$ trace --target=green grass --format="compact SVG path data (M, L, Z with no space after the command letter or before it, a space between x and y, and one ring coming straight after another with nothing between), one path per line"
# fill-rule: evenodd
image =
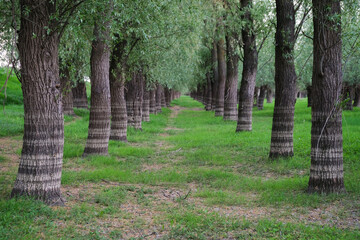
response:
M357 224L360 214L360 137L360 109L343 113L344 161L345 182L347 193L339 195L310 195L305 192L309 180L311 113L304 99L298 99L295 111L294 148L295 154L294 158L272 161L268 159L270 144L273 104L265 104L263 111L253 109L253 132L235 133L236 123L223 121L220 117L214 117L214 112L201 111L202 105L189 97L185 96L172 102L172 106L178 106L182 108L175 118L171 118L171 110L164 108L161 114L150 116L151 122L143 123L143 132L128 128L128 143L109 141L109 156L82 157L88 130L89 110L75 109L76 117L65 116L65 131L64 164L62 176L63 194L69 201L66 208L51 208L31 199L8 200L16 174L16 167L6 168L10 161L6 152L0 152L0 167L6 167L0 174L0 239L57 239L61 238L92 239L144 238L153 231L159 232L162 239L214 239L229 238L252 239L358 239L360 235ZM0 113L0 137L7 137L19 143L14 145L13 154L20 154L23 125L23 106L14 101L5 106L6 114ZM322 211L313 222L309 221L312 211ZM137 235L130 229L149 230ZM13 89L15 96L19 95L19 89ZM12 78L10 86L18 84ZM267 212L257 216L256 212Z

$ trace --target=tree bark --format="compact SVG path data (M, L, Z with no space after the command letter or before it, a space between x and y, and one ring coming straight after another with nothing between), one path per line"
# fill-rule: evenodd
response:
M313 91L312 118L311 141L311 161L310 176L308 188L308 193L339 193L345 191L343 176L343 150L342 127L342 112L339 106L341 99L342 71L342 53L341 30L341 19L333 16L341 16L341 12L340 1L328 0L313 0L314 44L313 77L312 76Z
M275 105L274 109L270 150L269 158L290 157L294 155L293 148L293 137L294 115L296 96L296 80L297 78L295 70L294 58L295 32L295 13L293 0L276 0L276 6L277 26L275 38L276 43L275 52Z
M217 92L219 79L218 64L217 58L218 60L217 51L217 45L215 41L213 42L212 55L212 110L216 111L217 97Z
M257 71L258 59L258 53L256 47L256 40L253 29L253 21L250 10L246 10L245 14L241 17L249 23L242 30L242 34L244 54L243 67L242 78L239 95L239 99L238 118L236 132L245 131L252 131L252 113L254 93L255 83ZM244 10L248 8L252 8L252 0L241 0L241 8Z
M73 106L76 108L81 108L88 109L88 103L86 91L86 85L84 81L82 81L78 80L75 87L72 88L73 98Z
M257 103L257 106L259 110L263 110L263 107L266 94L267 90L267 86L265 85L264 85L260 87L260 92Z
M156 86L156 113L160 113L162 112L161 103L161 85L157 83Z
M161 107L167 108L165 107L167 107L166 104L165 94L165 90L163 86L161 86Z
M225 48L226 48L225 44L224 39L221 38L218 43L217 49L218 63L218 68L219 76L217 92L217 101L216 105L215 116L223 116L224 114L224 97L225 93L226 73L226 53Z
M271 88L271 87L268 86L267 88L266 95L267 103L272 103L273 101L273 92Z
M51 1L40 1L20 0L21 11L21 22L18 41L18 47L21 66L21 78L24 106L24 130L23 143L18 172L11 195L12 197L23 196L29 196L42 201L50 205L63 205L63 201L60 190L62 165L63 161L64 129L64 124L59 74L59 65L58 54L59 38L57 32L47 33L47 26L52 23L51 17L55 15L55 4Z
M227 75L225 90L224 116L223 119L226 120L237 121L237 96L238 74L239 57L236 51L237 37L235 33L233 36L227 36L226 39L227 64L227 72L226 77Z
M64 67L60 69L60 74L61 90L63 98L62 97L63 111L64 115L76 116L75 115L73 108L73 102L72 85L72 81L71 83L69 68L66 66L62 66Z
M127 142L127 114L126 103L124 94L125 76L125 64L123 61L123 50L126 44L126 41L120 41L115 44L111 55L110 68L110 77L109 75L110 83L111 105L111 122L110 139L118 141Z
M143 86L143 79L142 72L140 71L135 71L137 72L133 72L132 80L127 82L126 87L127 85L126 100L127 109L128 117L128 126L134 127L135 129L142 130L142 126L141 124L142 120L142 116Z
M150 92L147 88L145 80L143 83L143 97L142 114L142 121L145 122L149 122L150 120L150 115L149 117L150 109Z
M110 121L111 113L110 90L109 76L110 62L110 50L107 44L110 38L110 27L109 29L110 21L105 22L95 22L94 31L94 39L92 43L92 47L90 65L91 63L91 94L90 115L88 132L88 136L83 156L92 155L108 155L108 145L110 134Z
M155 114L157 113L156 108L156 88L153 87L150 91L149 95L150 94L149 98L150 96L150 106L149 113L151 114Z
M307 93L308 101L308 105L306 106L311 107L312 105L312 87L310 84L309 87L308 85L306 89Z
M211 74L209 71L206 75L206 101L205 110L207 111L211 111L212 109L212 87L211 78Z

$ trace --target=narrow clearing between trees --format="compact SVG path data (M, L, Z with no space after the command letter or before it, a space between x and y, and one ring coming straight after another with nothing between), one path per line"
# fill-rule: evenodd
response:
M8 200L17 169L20 143L20 136L1 138L1 155L4 159L0 162L2 206L6 205L8 214L20 214L18 210L27 214L17 224L23 223L17 230L21 236L30 236L24 229L34 228L35 238L54 238L67 237L94 239L188 239L277 238L281 238L284 234L293 238L306 238L314 235L318 238L338 237L351 238L359 236L360 220L360 200L350 187L349 194L322 196L305 194L308 179L309 151L295 146L297 157L290 160L269 161L266 156L269 149L269 139L272 105L267 105L263 111L254 114L254 132L235 134L236 122L224 122L220 117L214 118L214 113L204 111L202 105L185 96L174 102L170 109L163 109L163 114L151 115L151 122L143 124L144 132L129 130L129 143L110 142L109 156L82 158L81 155L86 135L87 116L70 119L65 128L65 142L62 193L67 202L65 207L50 208L39 203L25 200L17 208L15 202ZM295 135L305 147L310 136L301 135L304 129L308 132L310 124L304 120L304 125L297 129ZM36 215L27 215L28 212Z

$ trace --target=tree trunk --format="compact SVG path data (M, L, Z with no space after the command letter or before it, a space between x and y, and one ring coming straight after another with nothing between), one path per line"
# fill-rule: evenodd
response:
M268 86L264 85L260 87L260 92L257 104L257 106L259 110L263 110L264 100L266 95L267 87Z
M225 93L226 73L226 67L225 44L224 39L220 39L218 43L217 49L218 63L218 68L219 76L217 92L217 101L216 105L215 116L223 116L224 114L224 97Z
M150 109L150 94L149 90L147 90L146 82L144 80L143 85L143 97L142 114L142 121L145 122L149 122L150 120L149 114L150 112L149 107Z
M227 75L225 91L224 116L223 120L227 120L236 121L237 119L237 96L238 74L239 57L236 51L237 37L235 33L233 36L227 36L226 39L227 64Z
M355 90L352 85L349 84L345 82L343 85L343 101L346 101L344 109L347 110L353 110L353 103L355 92Z
M167 86L164 91L165 91L165 97L166 107L170 107L171 101L171 91Z
M267 103L272 103L273 101L273 92L271 88L271 87L268 86L267 88L266 95Z
M360 107L360 85L356 85L355 88L354 104L352 105L355 107Z
M163 86L161 86L161 107L167 108L165 107L167 107L166 104L165 95L165 91Z
M253 28L253 22L250 10L246 10L246 13L241 17L249 23L242 30L242 34L244 54L243 67L242 78L239 95L238 121L237 124L236 132L243 131L252 131L252 112L254 93L255 83L257 71L258 59L258 53L256 47L256 41ZM252 0L241 0L241 8L244 10L248 8L252 8Z
M88 109L88 103L86 91L86 85L84 81L77 81L77 82L76 86L72 88L73 98L73 106L76 108L81 108Z
M207 111L211 111L212 109L212 87L211 78L211 74L209 71L206 75L206 103L205 110Z
M156 112L156 88L154 88L150 90L150 106L149 113L152 114L156 114L157 110Z
M58 54L59 38L56 32L47 33L47 27L51 18L55 13L55 5L50 1L40 1L20 0L21 10L21 21L18 45L21 68L21 78L24 106L24 130L23 143L18 172L11 195L12 197L23 196L30 196L42 201L50 205L63 205L60 191L63 156L64 134L64 122L60 87ZM27 8L29 12L25 11Z
M109 29L110 22L103 23L102 21L100 26L96 21L94 28L94 39L92 43L91 60L90 59L91 69L91 95L90 114L88 136L83 156L92 155L108 155L108 145L110 134L110 120L111 114L110 91L109 75L110 63L110 50L107 44L110 38L110 27Z
M156 84L156 113L160 113L162 112L161 103L161 86L160 84Z
M308 87L307 85L306 92L307 90L308 103L308 107L311 107L312 105L312 87L310 84Z
M294 115L296 96L296 76L294 60L295 30L295 13L293 1L285 0L276 0L276 6L277 26L275 39L276 43L275 52L275 104L273 118L271 141L269 158L290 157L294 155L293 148L293 137Z
M212 90L212 110L216 111L217 97L217 92L219 79L218 64L217 58L218 60L217 51L217 45L215 41L214 40L212 51L212 88L211 86Z
M122 62L123 52L124 46L126 45L126 41L119 41L115 46L112 52L110 66L110 82L111 104L111 122L110 139L113 140L127 142L127 114L126 103L124 94L125 76L125 63Z
M308 192L327 193L339 193L345 191L343 176L343 155L342 122L342 112L339 104L341 100L342 66L341 19L333 16L341 16L341 12L340 1L326 0L313 0L314 26L314 46L313 75L312 79L313 89L312 120L311 139L311 165Z
M254 95L253 103L253 107L256 107L257 105L259 94L260 92L260 88L255 86Z
M61 90L63 98L62 97L63 111L64 115L76 116L75 115L73 108L73 102L72 85L72 81L71 83L69 68L66 66L62 66L64 67L60 69L60 74Z
M135 128L135 129L142 130L142 124L141 126L142 118L142 112L143 90L143 77L141 71L138 71L133 73L132 80L127 82L126 87L127 85L126 100L127 109L128 117L128 126L131 126Z

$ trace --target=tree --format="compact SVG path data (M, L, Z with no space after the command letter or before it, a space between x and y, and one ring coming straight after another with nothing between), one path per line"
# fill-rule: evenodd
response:
M63 201L60 190L64 139L64 125L62 103L62 98L60 90L59 67L58 49L61 35L66 25L60 23L71 15L80 1L73 1L68 7L69 11L64 11L64 7L55 1L40 1L20 0L20 27L18 41L18 49L21 66L21 80L24 103L24 131L23 144L18 172L11 196L31 196L51 205L62 205ZM60 10L64 12L59 16Z
M110 36L110 20L106 18L111 11L111 0L109 0L110 6L108 6L102 19L96 19L94 25L94 38L92 43L91 60L91 97L90 114L88 136L83 156L92 155L108 155L108 145L110 134L110 118L111 114L110 91L109 77L110 61L110 50L109 46Z
M342 73L342 52L341 29L341 12L340 1L328 0L313 0L313 15L314 33L313 42L314 46L313 67L312 118L311 141L311 161L310 176L308 188L308 192L327 193L339 193L345 191L343 176L343 155L342 122L342 113L340 105L341 97Z
M295 30L295 10L293 0L276 0L276 6L277 26L275 39L276 43L275 50L275 105L274 109L272 130L270 151L269 158L286 157L293 156L293 138L294 116L296 96L296 76L294 60Z
M256 45L256 40L254 32L253 21L251 14L252 0L241 0L241 8L243 12L242 18L247 22L242 30L243 50L244 54L243 61L243 68L242 77L239 95L239 99L238 118L236 132L245 131L252 131L252 114L253 100L258 61L258 53Z
M236 50L236 46L238 45L238 38L237 34L233 33L229 33L226 37L227 67L227 76L225 90L224 116L224 120L230 120L237 121L237 96L238 76L239 56Z

